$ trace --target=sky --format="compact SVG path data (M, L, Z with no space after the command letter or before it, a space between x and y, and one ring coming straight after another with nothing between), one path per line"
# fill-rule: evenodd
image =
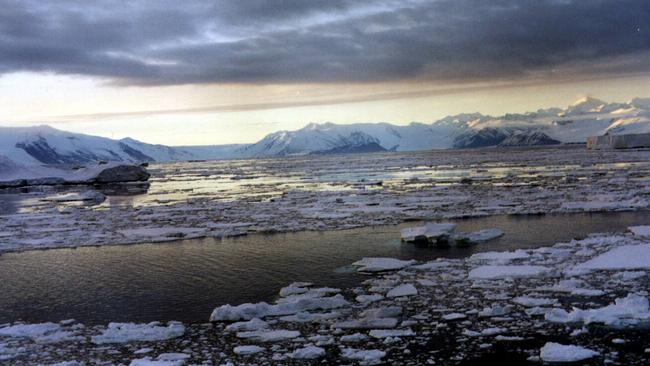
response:
M352 123L357 122L432 122L447 115L473 111L495 115L569 105L576 98L589 95L608 101L626 101L634 97L650 97L650 2L646 0L363 0L309 0L130 1L117 4L113 1L80 1L0 0L0 126L26 126L46 123L61 129L115 138L132 137L148 142L172 145L222 144L255 142L274 130L296 129L312 122Z

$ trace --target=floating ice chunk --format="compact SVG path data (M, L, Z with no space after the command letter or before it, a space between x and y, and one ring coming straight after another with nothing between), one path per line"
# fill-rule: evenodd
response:
M307 347L300 348L288 354L289 357L295 359L314 359L322 357L326 355L325 349L320 347L314 346L305 346Z
M441 237L447 237L455 229L457 225L452 223L427 223L422 226L405 228L401 230L401 239L406 242L427 241L435 240Z
M149 357L145 357L147 358L135 359L130 362L129 366L183 366L186 362L183 360L153 360Z
M557 303L557 299L545 298L534 298L525 296L521 296L513 299L512 301L517 304L527 307L531 307L548 306L554 305Z
M46 322L48 323L28 324L18 324L11 326L0 328L0 336L30 338L34 339L44 335L58 331L61 329L61 325L56 323Z
M380 307L376 308L368 309L360 313L362 318L370 318L374 319L381 318L393 317L397 317L401 315L403 311L402 307L398 306L388 306L386 307Z
M266 349L262 347L254 345L241 345L243 346L238 346L233 349L234 353L238 355L250 355L262 352L264 352Z
M383 351L379 350L365 350L350 348L344 348L342 351L342 357L346 359L357 361L362 365L374 365L380 363L382 358L387 354Z
M592 358L599 355L598 352L585 348L573 345L563 345L558 343L548 342L540 349L540 358L545 362L575 362Z
M474 337L480 337L491 336L507 332L507 329L495 327L491 327L493 328L487 328L480 331L473 331L466 329L464 330L462 334L467 336Z
M436 284L437 283L433 281L428 279L419 279L415 280L422 286L429 287L435 286Z
M467 318L468 317L464 314L460 313L452 313L442 316L442 319L448 321L452 321L459 320Z
M342 336L340 339L341 342L346 343L358 343L367 339L368 338L366 335L359 333L353 333L355 334Z
M356 297L356 301L362 303L370 303L382 300L384 299L384 296L383 296L379 294L374 294L372 295L360 295Z
M306 282L294 282L288 286L284 287L280 290L279 295L282 297L286 297L292 295L301 294L305 293L309 291L308 287L312 286L312 283Z
M376 329L369 331L369 335L374 338L378 338L399 337L406 337L415 336L415 333L410 329Z
M527 265L488 265L484 266L481 266L471 270L469 274L469 279L497 279L508 278L531 277L537 277L546 276L550 273L551 269L543 266Z
M402 308L398 306L391 306L389 307L375 308L366 310L360 314L360 318L358 319L349 320L336 323L332 326L333 328L348 329L357 329L394 328L397 324L399 320L395 318L402 314Z
M650 226L645 225L647 226L633 226L627 228L634 234L634 235L639 237L650 238Z
M509 314L512 310L514 306L508 305L503 306L499 305L495 305L491 307L487 307L480 311L479 310L478 316L481 317L494 317L501 316Z
M564 209L574 211L595 211L608 210L633 209L645 208L648 206L648 202L642 198L638 197L626 200L622 200L616 197L607 197L606 200L595 199L590 201L574 202L564 202L560 207Z
M300 299L294 302L289 302L273 305L263 302L253 304L247 303L236 306L228 305L224 305L214 309L210 317L210 321L226 321L249 320L255 318L263 318L269 316L278 316L295 314L300 312L314 310L326 310L339 308L348 306L350 304L340 295L336 295L331 297L315 298L306 298Z
M580 289L575 289L571 291L571 295L578 296L601 296L605 294L605 292L601 290L592 289L578 288Z
M256 330L265 329L269 326L267 322L258 318L254 318L248 321L238 322L229 325L224 329L227 331L232 332L251 331Z
M498 341L512 342L516 342L525 340L526 339L520 336L511 336L497 335L494 339Z
M190 356L184 353L163 353L158 356L154 361L151 357L147 357L140 359L136 359L131 361L130 366L180 366L184 365L186 361Z
M314 313L302 312L292 315L284 316L279 318L280 321L289 322L307 323L308 322L317 322L322 321L328 319L336 318L341 316L341 312L333 311L335 312L321 313Z
M379 318L375 319L364 318L356 320L349 320L336 323L332 326L333 328L348 329L364 329L387 328L393 328L398 324L398 320L394 318Z
M334 288L325 287L321 288L309 289L305 292L292 294L281 298L277 301L278 304L285 303L294 303L298 301L303 299L314 298L319 298L338 293L340 292L340 289Z
M207 230L203 228L181 227L154 227L152 228L138 228L117 230L119 233L128 238L135 238L140 239L145 238L152 241L167 241L176 240L182 238L196 238L205 236Z
M73 331L67 331L59 324L48 322L47 323L27 324L18 324L11 326L0 328L0 336L24 338L29 338L38 343L56 343L66 341L76 340L78 337L77 333Z
M3 361L15 358L16 357L21 353L25 351L25 349L23 348L16 348L10 347L6 344L0 342L0 361Z
M614 274L614 277L623 281L629 281L637 279L646 276L647 273L644 271L625 271Z
M102 334L91 338L92 342L96 344L117 343L123 343L141 341L161 341L176 338L182 336L185 332L185 328L180 322L169 322L167 326L162 326L157 322L146 324L122 323L109 323L107 327Z
M386 295L386 297L390 298L408 296L417 295L418 293L417 289L411 284L402 284L390 290Z
M414 260L401 260L393 258L369 257L371 258L364 258L351 264L360 268L356 269L360 272L376 272L396 270L402 269L411 266L417 262Z
M480 243L489 241L495 239L504 235L504 233L501 229L491 228L489 229L485 229L474 232L468 233L460 233L453 235L453 239L457 241L464 240L470 243Z
M101 202L105 200L105 195L100 192L92 190L87 191L63 194L47 197L42 199L43 201L60 202L65 202L88 201L92 201Z
M578 270L603 270L626 269L639 269L650 268L650 244L643 244L639 245L626 245L615 248L575 267Z
M526 259L530 257L530 254L523 250L517 250L510 252L488 252L478 253L473 255L468 259L471 261L483 261L501 263L505 264L513 260L522 259Z
M630 294L624 298L617 298L613 304L600 308L585 310L575 309L570 312L561 309L554 309L545 315L545 319L552 322L561 323L576 323L581 322L585 324L594 323L601 323L612 326L618 326L635 325L643 321L650 321L650 307L648 299L639 295L634 294Z
M418 265L411 267L415 269L422 270L433 271L446 268L452 265L451 264L450 262L438 260L433 260L435 261L431 261Z
M272 342L279 341L296 338L300 336L300 331L282 330L259 330L257 331L240 332L235 335L239 338L248 339L253 341L264 342Z

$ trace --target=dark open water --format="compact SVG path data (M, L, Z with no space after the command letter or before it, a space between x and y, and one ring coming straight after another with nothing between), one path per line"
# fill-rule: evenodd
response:
M307 232L267 235L258 235L220 240L209 238L167 243L61 249L4 254L0 256L0 323L18 320L37 322L74 318L87 324L126 321L178 320L188 322L202 322L207 320L213 308L220 305L273 300L279 289L293 281L311 281L320 286L355 287L365 277L351 271L349 264L365 256L381 256L425 260L441 257L465 257L479 251L508 250L545 246L596 232L625 231L627 226L650 223L649 212L609 213L526 216L495 216L457 220L459 231L470 231L493 227L502 229L507 235L494 241L469 248L433 249L400 243L399 229L416 223L330 232Z

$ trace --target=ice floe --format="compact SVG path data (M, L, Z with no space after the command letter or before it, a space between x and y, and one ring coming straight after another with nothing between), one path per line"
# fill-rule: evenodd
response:
M592 358L599 355L599 353L590 349L573 345L565 345L548 341L540 350L540 359L546 362L576 362Z
M185 326L177 322L169 322L166 327L157 322L153 322L147 324L125 323L109 323L106 329L99 335L92 337L92 342L96 344L119 343L123 343L143 341L155 341L166 340L182 336L185 332Z
M472 269L469 273L469 279L496 279L509 278L532 277L545 276L550 273L550 268L542 266L530 265L485 265Z
M414 260L401 260L393 258L364 258L356 262L352 263L352 265L358 267L358 272L378 272L396 270L402 269L412 265L417 262Z

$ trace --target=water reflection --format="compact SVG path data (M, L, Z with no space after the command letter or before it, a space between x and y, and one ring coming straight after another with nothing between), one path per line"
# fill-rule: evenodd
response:
M459 231L472 231L493 227L503 230L506 234L495 241L468 248L433 249L400 243L399 229L410 224L328 232L306 232L242 237L221 240L209 238L162 244L146 244L126 246L90 247L2 254L0 261L0 323L20 319L36 322L72 318L88 323L104 323L108 321L149 321L158 320L205 321L214 307L223 304L272 300L280 288L294 281L310 281L320 286L347 287L357 286L365 277L349 271L349 264L366 256L379 256L426 260L442 257L465 257L479 251L504 250L539 247L597 232L622 231L629 225L647 224L648 212L623 212L617 213L524 216L495 216L457 220Z

